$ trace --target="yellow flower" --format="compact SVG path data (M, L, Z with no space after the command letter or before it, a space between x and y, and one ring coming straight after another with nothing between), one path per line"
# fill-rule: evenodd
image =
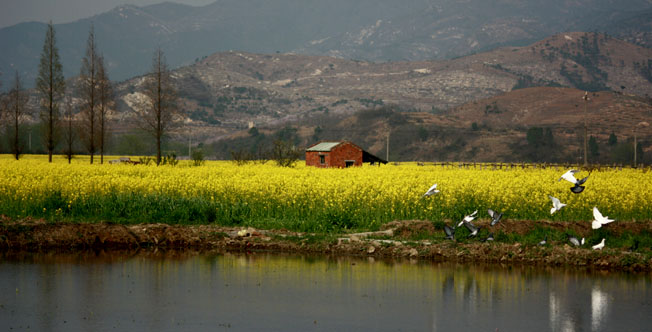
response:
M46 156L27 155L17 162L7 155L0 156L0 203L16 202L18 212L27 207L38 209L44 199L56 194L69 210L75 204L85 204L93 197L114 197L108 195L159 195L173 198L200 199L216 206L216 211L235 209L251 218L269 219L282 218L288 214L300 220L321 216L345 215L353 219L379 223L401 218L424 219L456 219L477 209L485 212L485 216L479 211L479 218L487 218L486 209L490 208L505 213L506 217L518 219L538 219L553 218L557 220L590 219L592 206L597 206L612 218L646 220L652 219L648 202L652 201L652 176L640 170L630 169L593 171L582 194L576 195L569 192L570 183L556 181L565 170L521 168L499 170L433 166L418 166L414 163L404 163L399 166L367 166L345 169L318 169L301 165L294 168L280 168L271 163L237 166L227 161L209 161L201 168L182 163L175 167L161 166L89 164L85 157L76 158L70 166L64 158L54 158L55 163L49 164ZM555 196L568 205L558 214L549 216L550 202L548 195ZM420 197L434 182L441 193L425 198ZM589 172L581 172L578 177L585 177Z

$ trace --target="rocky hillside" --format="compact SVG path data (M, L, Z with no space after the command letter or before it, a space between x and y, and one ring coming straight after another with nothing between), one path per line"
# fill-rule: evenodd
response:
M622 17L621 13L615 12L605 17L595 30L600 31L604 31L615 37L637 45L649 48L652 47L652 10L639 10L632 14Z
M234 52L216 54L175 72L180 85L185 109L189 110L196 136L207 143L220 139L219 157L229 158L228 151L240 146L253 149L252 144L260 144L262 137L252 137L246 130L250 122L269 138L275 131L288 126L294 128L295 141L302 146L321 139L350 139L385 157L387 130L391 131L394 158L406 160L435 159L443 160L514 161L530 160L533 156L520 153L526 150L526 132L530 127L550 128L559 147L555 160L569 160L581 146L580 132L584 122L584 90L590 91L587 106L591 134L604 144L612 132L625 139L632 139L632 129L640 123L652 121L650 98L652 91L647 63L652 57L652 51L608 36L592 33L567 33L557 35L524 47L509 47L447 61L400 62L378 64L325 57L314 57L288 54L262 55ZM124 96L127 100L138 95L133 93ZM648 135L643 127L641 137Z
M571 88L540 87L516 90L493 97L475 101L435 114L431 112L405 112L395 107L387 106L363 110L347 115L334 115L329 117L289 123L283 127L273 126L264 126L251 130L242 130L208 146L210 151L220 158L229 159L231 151L248 151L253 154L269 146L270 141L277 138L293 141L297 146L307 146L321 140L350 140L384 159L387 155L387 139L390 144L389 160L496 162L520 162L524 161L557 162L578 162L582 150L585 117L588 127L588 134L595 138L598 155L591 155L592 162L611 163L631 163L633 154L633 134L636 129L639 146L639 161L652 162L650 126L652 119L652 103L649 99L617 92L603 92L589 93L585 116L584 91ZM542 133L549 133L550 141L532 141L528 134L536 133L537 129ZM620 143L610 142L612 133Z
M374 63L344 60L339 58L285 54L264 55L239 52L218 53L174 71L183 108L195 125L235 129L246 127L252 121L256 126L278 124L332 114L351 113L358 110L391 104L405 111L420 111L436 113L474 101L499 95L522 88L542 86L567 87L595 92L609 90L645 97L652 95L652 50L621 41L604 35L592 33L568 33L557 35L524 47L509 47L453 60L435 61ZM142 95L138 91L141 78L136 78L119 84L119 100L124 111L137 106Z

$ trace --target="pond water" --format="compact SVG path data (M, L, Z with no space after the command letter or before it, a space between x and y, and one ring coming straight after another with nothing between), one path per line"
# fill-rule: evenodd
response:
M422 263L406 261L389 262L370 259L309 257L263 254L238 254L158 253L149 252L136 254L114 253L42 254L0 255L0 331L216 331L348 331L352 330L393 331L652 331L652 283L650 274L593 273L554 269Z

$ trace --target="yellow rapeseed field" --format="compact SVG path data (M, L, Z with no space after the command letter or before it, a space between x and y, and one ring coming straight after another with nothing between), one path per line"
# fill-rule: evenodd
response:
M281 220L289 221L300 229L357 228L376 228L386 222L399 219L458 220L478 208L480 218L487 218L486 209L490 208L504 213L505 218L531 220L592 220L592 207L596 205L603 214L618 220L651 220L652 174L632 169L593 171L586 184L586 190L580 194L570 193L570 183L557 180L567 169L491 169L448 167L407 163L399 165L366 166L344 169L320 169L306 166L300 161L295 169L278 167L272 162L239 166L227 161L208 161L204 166L194 167L187 161L176 166L88 164L88 157L77 157L70 166L62 156L55 156L55 163L49 164L46 156L25 156L18 161L4 154L0 159L0 214L20 216L75 218L95 220L115 219L131 222L221 222L227 224L255 222L273 224ZM568 206L551 216L549 195L557 197ZM423 193L436 182L441 193L422 199ZM577 176L584 177L590 173L582 170Z

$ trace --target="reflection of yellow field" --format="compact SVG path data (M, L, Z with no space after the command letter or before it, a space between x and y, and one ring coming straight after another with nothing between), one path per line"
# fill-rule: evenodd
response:
M379 288L397 288L432 289L438 298L447 287L458 299L467 296L470 291L478 298L490 298L498 295L512 297L516 299L528 296L528 292L552 287L559 290L566 289L565 285L580 280L589 280L592 286L607 288L617 288L626 292L648 291L649 284L642 278L627 279L607 276L600 277L595 275L588 277L586 273L572 270L545 270L535 267L512 267L508 269L494 267L487 265L444 264L432 265L401 260L390 263L371 259L363 262L347 258L319 259L307 257L300 257L268 255L257 255L249 256L228 254L219 258L191 258L196 261L198 272L210 280L214 268L212 264L217 263L217 269L226 273L238 274L231 279L241 280L246 284L254 284L282 271L293 271L285 274L283 278L292 278L289 283L300 289L309 289L316 284L327 284L337 288L349 286L362 292L369 283L373 283ZM161 260L160 273L173 273L177 263Z
M247 210L247 219L292 218L303 220L319 215L355 221L373 228L385 222L401 219L457 220L476 209L480 210L479 218L487 218L485 209L490 208L502 212L510 219L592 220L591 208L596 205L604 215L620 220L651 220L652 211L652 174L632 169L597 171L591 173L584 193L578 195L570 192L570 183L557 180L566 169L521 169L501 170L446 168L439 166L420 166L408 163L400 165L368 166L345 169L320 169L299 165L295 168L281 168L272 163L237 166L227 161L209 162L200 167L192 167L189 162L181 162L178 166L108 165L89 165L86 157L76 158L70 166L62 156L55 156L55 163L47 164L47 156L25 156L19 161L12 160L11 156L0 156L0 204L10 198L29 205L56 191L70 206L89 198L123 193L135 195L159 195L175 198L201 199L223 207L236 205ZM550 217L551 202L548 195L556 196L568 206ZM437 183L441 193L425 198L420 197L433 183ZM585 177L589 172L581 172L576 176Z

